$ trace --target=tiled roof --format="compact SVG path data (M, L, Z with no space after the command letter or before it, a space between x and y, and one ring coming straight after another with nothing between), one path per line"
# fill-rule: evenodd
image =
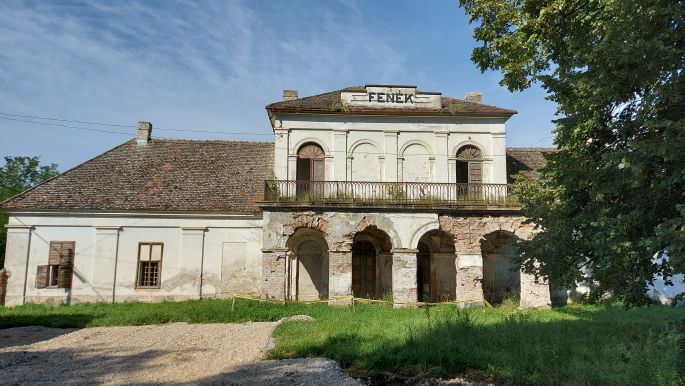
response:
M271 113L275 112L296 113L341 114L397 115L445 116L472 116L495 117L510 117L518 112L514 110L467 101L461 99L445 96L441 96L442 108L438 109L412 108L377 108L361 106L343 106L341 100L341 92L365 92L365 86L354 86L343 89L287 101L278 102L267 105L266 109ZM416 94L425 93L417 89Z
M529 178L535 179L539 179L539 169L545 165L545 154L556 152L557 148L506 148L507 168L508 181L511 183L515 174L519 173Z
M274 144L269 142L212 141L154 139L145 145L137 145L135 140L129 141L1 204L1 209L122 210L140 211L145 210L192 212L216 211L236 213L251 213L259 211L254 201L261 200L263 193L263 181L272 177Z

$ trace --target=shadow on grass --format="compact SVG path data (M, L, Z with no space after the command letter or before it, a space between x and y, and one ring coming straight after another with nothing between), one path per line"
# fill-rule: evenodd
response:
M4 315L0 316L0 330L13 327L30 326L42 326L56 328L81 328L85 327L93 320L93 316L90 314L69 313L71 314L44 314L28 315L24 314L16 315Z
M522 312L494 316L483 311L451 310L420 320L413 318L402 321L403 327L398 334L383 334L382 330L391 331L390 325L380 325L379 331L371 333L363 325L371 322L361 315L360 325L348 325L336 330L329 331L324 339L316 340L310 336L324 336L318 330L307 336L303 326L284 326L277 331L277 347L271 356L324 356L338 361L342 367L356 376L383 373L404 374L408 380L420 373L437 377L452 377L466 374L484 381L493 381L499 384L638 385L675 385L684 379L677 374L678 342L684 335L680 325L684 313L671 313L671 320L651 317L646 310L624 311L619 306L588 311L574 310L558 315L551 311L543 311L539 314ZM300 329L303 338L288 342L283 341L288 328Z

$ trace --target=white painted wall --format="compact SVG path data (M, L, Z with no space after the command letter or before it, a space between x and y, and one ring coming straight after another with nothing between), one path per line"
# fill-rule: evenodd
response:
M506 165L505 118L412 117L382 116L347 116L335 115L277 114L274 120L276 140L274 175L277 179L296 179L296 153L303 144L310 142L318 144L326 154L326 181L401 181L454 182L456 178L456 152L461 146L469 144L480 148L484 154L483 182L496 183L506 183Z
M261 274L262 217L234 215L171 215L122 213L118 214L24 214L12 213L8 225L11 235L8 239L5 265L12 275L8 282L6 305L14 305L29 301L39 302L53 300L58 302L148 300L195 298L202 296L228 296L234 292L258 294ZM35 288L36 266L47 264L50 241L76 241L72 289ZM138 242L163 242L164 246L160 289L135 289Z

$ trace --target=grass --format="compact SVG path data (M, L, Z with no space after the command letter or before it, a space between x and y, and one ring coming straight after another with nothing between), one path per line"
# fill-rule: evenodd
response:
M22 325L42 325L54 327L78 327L155 324L181 321L191 323L274 321L286 316L304 314L315 316L316 322L291 322L282 324L275 330L276 346L268 355L273 358L320 356L334 359L353 375L374 377L392 373L410 377L418 375L442 377L460 375L504 384L625 385L674 385L683 383L685 351L679 354L679 344L685 349L685 309L656 306L626 310L617 304L571 306L550 310L519 311L514 307L458 309L452 306L438 306L429 308L395 309L382 305L357 305L355 309L322 305L278 305L238 299L234 311L230 311L230 300L208 300L150 304L131 303L117 304L92 304L52 307L32 304L13 308L0 308L0 328Z

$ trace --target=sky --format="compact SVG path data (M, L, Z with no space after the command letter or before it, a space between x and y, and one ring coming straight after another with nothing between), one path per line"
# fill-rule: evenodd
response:
M473 28L456 0L320 1L114 1L4 1L0 2L0 156L40 156L43 163L56 163L63 172L135 136L136 121L153 122L153 137L201 139L270 140L274 139L264 106L281 99L282 89L297 89L301 97L355 85L374 84L406 84L460 98L470 91L482 91L485 103L519 111L507 124L507 146L526 147L551 146L555 104L545 99L545 92L537 84L525 92L511 93L499 84L502 75L496 72L481 73L470 59L471 51L478 44L472 37Z

